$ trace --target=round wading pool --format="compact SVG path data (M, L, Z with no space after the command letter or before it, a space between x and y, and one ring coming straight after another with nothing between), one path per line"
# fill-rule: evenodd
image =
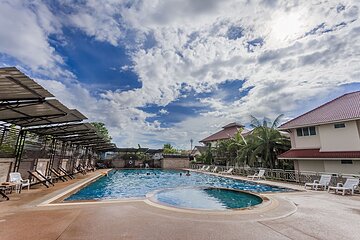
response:
M229 189L220 188L202 187L198 188L183 188L167 189L159 191L154 194L152 198L155 202L162 204L179 208L189 209L208 210L217 210L215 211L224 210L239 209L248 208L262 203L263 199L256 195L249 193L241 191Z

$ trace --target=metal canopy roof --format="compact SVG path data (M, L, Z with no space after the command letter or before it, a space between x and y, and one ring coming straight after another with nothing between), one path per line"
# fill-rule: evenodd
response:
M31 123L36 121L48 119L54 117L58 117L65 116L69 109L56 100L48 100L43 102L25 105L23 105L16 107L11 107L7 106L3 107L0 107L0 120L15 124L21 126L21 123L31 125Z
M45 126L36 128L32 128L28 129L30 131L36 133L40 135L51 135L57 137L65 136L70 135L74 135L79 133L90 132L95 132L95 128L89 123L78 123L74 124L68 124L53 126Z
M5 68L0 68L0 101L6 101L40 99L44 99L48 97L54 97L54 96L34 81L25 75L16 68L14 67L7 67Z
M79 133L74 135L62 136L56 138L62 141L73 141L86 140L90 140L99 138L99 136L94 132L89 132L91 133L84 132L86 133Z
M64 123L73 122L79 122L83 120L88 119L86 117L77 110L76 109L72 109L67 111L65 116L61 115L62 116L44 117L33 119L31 121L27 120L21 120L23 119L16 120L16 124L25 127L36 126L54 124Z
M119 152L123 152L127 153L128 151L128 153L133 152L142 152L144 153L148 151L150 149L148 148L117 148L116 151Z
M92 147L96 150L99 151L105 151L114 150L116 149L116 145L113 143L107 143L109 144L104 144Z
M109 142L108 141L101 138L96 138L98 139L87 140L83 140L75 141L72 143L84 146L95 144L102 144L111 143Z

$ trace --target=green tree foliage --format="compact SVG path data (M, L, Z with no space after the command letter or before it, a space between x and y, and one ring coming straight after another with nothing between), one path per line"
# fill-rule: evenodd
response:
M11 156L15 153L15 149L16 141L18 136L18 132L16 129L15 125L11 125L9 129L5 132L4 136L1 135L0 137L3 137L0 147L0 155L2 155L4 157Z
M164 143L163 149L163 153L166 154L177 154L178 152L179 151L175 149L170 143L166 143L165 145Z
M252 116L251 126L254 128L252 132L247 139L247 145L243 149L243 156L247 155L249 162L253 164L256 161L261 160L265 167L274 168L276 162L277 156L283 152L289 150L291 145L289 138L283 135L276 129L282 116L283 115L279 115L272 123L269 119L265 118L261 121L256 118Z
M282 116L280 114L272 123L269 119L265 118L261 121L252 116L251 126L254 128L251 133L245 137L242 134L242 129L239 130L235 136L228 140L219 141L215 150L217 160L218 159L227 159L223 162L233 165L236 163L240 165L246 165L254 166L257 162L261 161L262 166L266 167L275 168L277 161L277 156L290 148L291 144L289 138L281 134L277 129L277 127ZM204 156L205 160L206 156Z
M104 123L100 122L93 122L91 123L104 138L110 141L111 141L112 137L109 134L109 132Z

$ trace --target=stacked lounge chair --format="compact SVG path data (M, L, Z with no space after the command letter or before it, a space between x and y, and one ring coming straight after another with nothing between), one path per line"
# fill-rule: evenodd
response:
M69 177L71 179L75 179L74 174L70 173L63 168L61 167L60 166L58 170L64 174L64 176Z
M51 168L50 171L55 175L57 179L59 179L64 182L67 181L69 180L67 179L65 174L56 170L57 169Z
M35 170L36 171L28 171L28 172L32 178L36 180L37 181L33 181L32 184L36 184L40 183L47 187L48 189L50 185L54 186L54 184L48 179L40 173L39 172Z

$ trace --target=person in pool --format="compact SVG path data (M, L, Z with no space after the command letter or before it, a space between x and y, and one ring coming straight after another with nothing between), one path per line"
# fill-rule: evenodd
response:
M187 171L186 176L190 176L190 171Z

